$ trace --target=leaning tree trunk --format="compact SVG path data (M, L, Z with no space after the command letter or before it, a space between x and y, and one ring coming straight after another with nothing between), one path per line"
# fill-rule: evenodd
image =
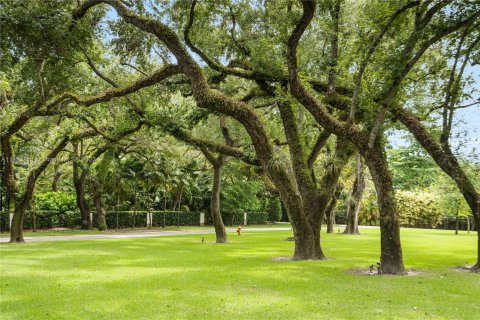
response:
M419 144L425 149L437 164L456 184L470 208L477 226L478 247L477 248L477 264L473 267L480 270L480 195L477 191L471 180L464 171L460 165L457 159L448 146L448 141L441 146L414 115L406 110L398 109L392 109L393 113L408 129L414 136Z
M216 237L216 243L227 243L227 235L224 224L222 219L220 207L221 180L221 174L222 164L218 163L213 165L214 170L214 174L212 190L211 203L211 212L212 220L214 225Z
M380 259L382 272L388 274L405 274L406 272L403 263L403 257L400 238L400 229L397 209L395 201L392 178L388 168L387 161L383 148L378 140L370 151L364 153L364 158L372 176L377 194L377 198L380 214L381 248L381 254Z
M347 207L346 227L343 233L346 234L357 235L359 234L358 223L359 212L361 208L361 203L365 187L364 170L362 161L361 156L357 153L356 160L356 178L353 186L351 191Z

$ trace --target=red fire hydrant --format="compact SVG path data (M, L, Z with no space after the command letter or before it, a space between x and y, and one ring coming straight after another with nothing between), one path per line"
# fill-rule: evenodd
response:
M239 225L237 229L237 233L239 237L241 235L242 227Z

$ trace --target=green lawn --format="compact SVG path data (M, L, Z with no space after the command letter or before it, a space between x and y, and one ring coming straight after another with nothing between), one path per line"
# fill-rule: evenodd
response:
M322 235L325 252L334 259L327 261L274 261L271 257L292 255L293 242L283 240L291 232L281 231L246 233L239 237L230 234L231 243L223 245L201 242L201 235L195 235L136 239L44 242L15 245L1 244L0 319L7 319L235 319L477 319L480 312L480 275L455 271L451 267L473 262L476 250L476 234L454 236L451 231L404 229L402 235L406 266L423 272L418 276L371 276L347 274L346 269L367 266L377 261L379 253L379 229L363 229L363 236ZM205 235L206 241L214 241L214 234Z

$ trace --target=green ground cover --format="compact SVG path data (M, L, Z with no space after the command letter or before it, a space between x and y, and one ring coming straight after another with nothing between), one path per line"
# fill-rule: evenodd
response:
M458 272L450 267L474 262L476 248L475 233L456 236L451 231L402 229L402 238L406 266L422 272L417 276L373 276L349 274L346 270L360 267L365 268L379 259L379 229L362 229L362 236L350 236L338 234L322 235L325 251L333 259L326 261L277 261L272 257L291 256L294 242L284 241L292 232L278 231L246 233L239 237L231 233L230 243L222 245L213 244L214 234L205 235L206 243L202 243L200 235L112 240L66 241L0 245L1 296L0 319L254 319L475 319L480 313L480 274Z

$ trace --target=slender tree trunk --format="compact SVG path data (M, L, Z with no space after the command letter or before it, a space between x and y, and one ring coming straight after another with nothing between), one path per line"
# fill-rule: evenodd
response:
M97 178L92 178L93 199L97 214L97 218L98 230L101 231L107 230L107 228L105 216L105 211L103 206L102 195L102 188L100 184L96 179Z
M88 174L86 169L81 170L79 164L74 162L73 165L73 182L76 193L76 202L80 212L81 218L81 229L91 229L92 225L91 226L89 207L86 201L85 190L86 179Z
M72 143L74 152L77 158L72 164L73 174L73 183L76 193L76 202L80 212L81 218L81 229L91 229L92 225L91 225L89 208L85 198L85 189L86 179L88 176L88 171L86 168L82 168L79 163L79 159L82 155L83 151L82 142L80 145L80 151L79 148L78 143Z
M183 191L183 185L179 185L177 190L175 194L174 200L172 204L171 209L172 211L176 211L178 206L179 209L180 207L181 199Z
M333 197L330 201L330 202L326 210L327 224L327 233L331 234L332 233L334 232L335 216L335 208L337 204L338 200L338 198L340 195L340 189L337 185L337 188Z
M458 209L455 217L455 235L458 235L459 233L459 218Z
M51 190L54 192L58 191L58 183L63 173L59 165L56 165L54 166L55 172L52 182L51 186Z
M319 184L320 187L302 193L302 197L304 205L303 209L309 220L314 235L316 252L316 258L319 259L327 259L326 258L322 251L320 244L320 234L322 223L324 219L327 208L333 197L335 197L335 193L340 175L344 167L349 161L354 154L354 150L352 146L342 139L338 139L335 153L335 166L332 166L322 178Z
M347 208L347 212L346 227L343 233L346 234L359 235L358 222L358 218L365 186L364 172L363 163L360 155L357 152L356 159L356 178L350 194L348 203Z
M101 195L99 192L95 192L94 199L97 215L98 230L102 231L107 230L107 228L105 216L105 209L104 211Z
M381 254L380 259L382 272L388 274L405 274L405 269L403 263L403 257L400 239L400 231L398 215L395 201L392 178L389 171L385 154L382 145L377 141L373 149L370 152L363 154L373 179L376 189L380 215L381 245Z
M214 170L214 174L212 190L211 205L211 213L216 235L216 243L227 243L227 235L224 224L222 219L220 207L221 180L221 174L222 164L218 163L213 166Z

